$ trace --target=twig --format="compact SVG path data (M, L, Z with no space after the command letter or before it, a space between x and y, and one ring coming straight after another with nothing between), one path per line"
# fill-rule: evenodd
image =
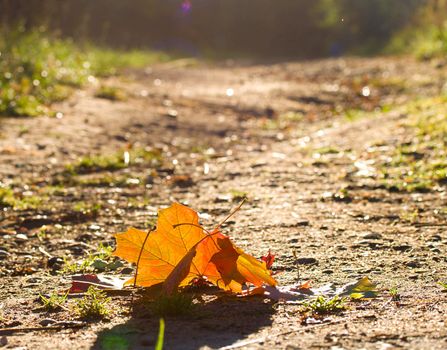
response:
M238 212L247 199L246 196L235 209L223 220L215 227L214 231L216 231L229 219L237 212Z
M66 329L75 328L81 328L87 325L83 323L81 324L69 324L61 326L36 327L20 327L6 328L0 329L0 335L6 335L18 332L27 332L42 331L46 331L50 330L55 331Z
M39 247L38 250L43 254L49 258L51 259L53 256L49 253L42 247Z

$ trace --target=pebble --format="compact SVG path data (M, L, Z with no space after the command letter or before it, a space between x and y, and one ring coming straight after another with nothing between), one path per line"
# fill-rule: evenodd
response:
M48 265L48 267L56 267L57 265L61 265L65 262L64 261L62 258L58 257L53 257L49 258L47 263Z
M21 242L27 241L28 239L28 237L24 234L16 234L15 236L15 240Z
M7 337L6 336L2 336L0 339L0 346L2 347L7 345L8 343Z
M364 234L363 239L368 240L377 240L382 239L382 235L378 233L369 233L365 235Z
M300 220L302 221L298 221L296 224L296 226L309 226L309 224L310 224L308 220Z
M403 245L399 245L392 247L394 250L401 251L407 251L413 248L411 247L413 246L406 244L401 244Z
M406 263L406 266L412 268L417 268L421 267L421 265L419 261L410 261Z
M304 257L302 258L298 258L296 261L297 264L303 265L307 265L316 264L318 263L317 259L308 257Z
M0 250L0 259L5 259L9 254L8 252L4 250Z

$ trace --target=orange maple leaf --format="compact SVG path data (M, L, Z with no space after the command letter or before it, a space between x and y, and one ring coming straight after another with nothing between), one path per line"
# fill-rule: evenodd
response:
M174 203L171 207L159 211L157 229L149 234L131 227L127 232L116 234L117 248L113 254L133 263L138 263L138 273L136 277L126 282L126 284L134 284L145 287L149 287L164 282L163 289L169 295L180 286L188 285L194 279L201 278L223 289L239 293L245 283L251 283L258 287L264 283L276 286L276 281L271 277L265 263L259 261L235 247L228 237L224 236L219 230L220 224L211 232L206 231L199 225L198 214L191 209L178 203Z

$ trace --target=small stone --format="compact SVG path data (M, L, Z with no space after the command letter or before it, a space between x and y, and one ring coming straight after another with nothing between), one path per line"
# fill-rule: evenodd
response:
M16 234L15 236L15 240L21 242L27 241L28 239L28 237L24 234Z
M49 258L47 263L48 267L53 268L54 268L58 265L60 265L64 264L64 260L62 258L58 257L53 257Z
M402 244L400 245L399 245L392 247L394 250L399 251L407 251L412 249L412 246L407 244Z
M378 233L369 233L365 235L362 237L366 240L377 240L382 239L382 235Z
M323 270L322 273L327 274L333 274L334 272L334 271L330 269L325 269L327 270Z
M2 336L0 339L0 347L3 347L7 345L8 343L7 337L6 336Z
M300 220L302 221L298 221L296 224L296 226L309 226L309 221L307 220Z
M4 259L8 257L7 256L10 254L8 252L4 250L0 250L0 259Z
M433 241L442 241L442 237L440 235L436 234L432 236L431 239Z
M419 261L410 261L406 263L406 266L412 268L417 268L421 267L421 265Z
M302 258L298 258L296 261L297 264L304 265L309 265L316 264L318 263L317 259L308 257L304 257Z

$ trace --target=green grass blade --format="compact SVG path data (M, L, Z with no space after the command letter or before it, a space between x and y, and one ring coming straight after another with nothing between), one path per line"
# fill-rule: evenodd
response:
M157 342L155 348L155 350L163 350L164 339L165 327L165 323L163 318L160 319L160 324L158 337Z

